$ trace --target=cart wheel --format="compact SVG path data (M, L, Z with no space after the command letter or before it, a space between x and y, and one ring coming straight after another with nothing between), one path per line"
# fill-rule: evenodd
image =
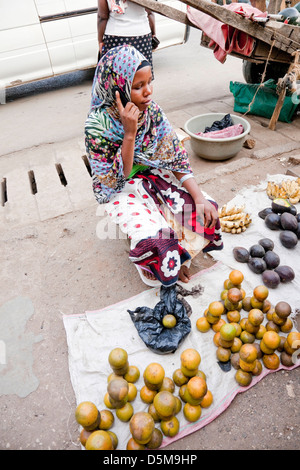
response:
M265 67L265 63L259 63L259 64L245 60L243 60L243 66L242 70L245 81L250 84L254 84L261 83L262 77ZM277 82L278 79L283 77L286 73L288 69L289 65L281 63L270 62L267 67L266 73L264 81L271 79L273 79Z

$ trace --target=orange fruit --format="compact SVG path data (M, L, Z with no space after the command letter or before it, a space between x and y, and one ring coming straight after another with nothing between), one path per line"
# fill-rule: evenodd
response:
M210 330L211 326L206 317L202 316L204 317L199 317L196 322L196 328L201 332L206 332Z
M254 370L255 366L255 362L249 363L248 363L244 361L240 358L239 363L240 368L244 371L248 372L252 372Z
M251 305L252 308L261 309L262 309L263 305L263 301L258 300L255 296L252 296L250 301Z
M251 304L251 297L247 296L242 300L242 306L244 310L248 312L253 308Z
M227 298L228 289L223 289L223 290L220 295L221 300L225 301L224 300Z
M188 377L184 375L181 369L177 369L173 372L173 376L172 377L175 384L180 387L181 386L187 383L189 379L188 378Z
M209 304L208 309L211 315L214 316L221 316L224 312L224 305L222 302L218 301L214 301Z
M180 426L179 421L176 416L173 416L172 418L166 421L162 420L160 424L161 428L162 431L164 435L169 437L173 437L177 434L178 434Z
M215 346L218 346L216 347L220 346L219 342L220 336L220 332L218 332L220 331L216 332L213 338L213 343L214 341Z
M250 323L255 326L259 326L263 321L264 320L264 316L263 312L260 309L254 308L250 310L248 314L248 319Z
M244 276L242 272L238 270L234 270L230 272L229 276L229 280L236 286L240 285L243 281L244 280Z
M229 311L237 310L239 309L239 305L240 303L238 302L234 303L228 300L228 297L224 302L224 306L228 312ZM242 302L241 305L242 307Z
M252 375L256 376L260 375L260 374L262 371L262 366L261 362L257 359L255 362L255 366L251 373L252 373Z
M94 431L87 431L87 430L83 428L80 433L80 438L79 436L80 442L85 448L86 442L88 438L92 433Z
M134 439L135 438L130 438L127 444L126 449L129 450L145 450L145 445L137 443Z
M224 319L220 318L217 323L216 323L212 325L212 329L215 333L216 332L220 331L221 326L225 324L226 323Z
M213 316L209 311L206 316L207 321L212 325L217 324L220 318L219 316Z
M100 414L95 404L89 401L85 401L80 403L77 407L75 411L75 417L77 422L84 428L88 431L93 431L99 426L100 422Z
M255 335L245 330L243 330L240 335L240 339L241 339L243 343L253 343L255 340Z
M257 351L256 347L252 344L248 343L246 343L242 345L239 351L240 357L244 362L249 363L253 363L257 358Z
M291 307L288 303L284 301L279 301L275 306L275 311L279 317L286 318L291 314Z
M128 401L130 402L134 401L137 395L137 388L134 384L129 382L128 385Z
M226 315L228 322L233 322L238 323L240 321L241 317L241 315L239 311L238 310L234 310L232 311L228 311Z
M289 333L292 329L293 327L293 323L291 319L289 318L287 318L285 322L280 328L281 331L285 333Z
M239 288L235 287L234 287L230 289L229 289L227 293L227 298L230 302L235 303L237 303L241 301L243 297L242 294L242 293Z
M164 377L162 384L159 390L160 391L166 390L172 393L175 391L175 385L174 381L170 378L168 377Z
M155 428L152 434L150 441L146 444L147 449L155 449L159 448L161 444L163 439L163 435L159 428Z
M241 338L235 337L233 341L233 343L231 347L231 352L234 353L239 352L240 349L243 344L241 340L239 339Z
M266 332L263 336L263 341L267 348L269 348L275 350L280 344L280 337L278 333L274 331L270 330L271 331L266 331Z
M234 340L227 341L225 340L220 336L218 340L219 347L220 346L224 348L230 349L233 345Z
M253 291L253 294L258 300L263 301L268 298L269 292L269 291L267 287L263 285L258 285L260 286L256 286Z
M124 379L128 382L130 383L134 383L138 380L140 376L140 372L138 367L133 365L130 365L127 372L124 376Z
M242 327L241 327L240 323L236 322L231 322L234 326L236 330L236 337L239 337L242 331Z
M108 392L106 392L104 396L103 402L104 400L104 406L105 404L106 408L113 409L114 407L115 406L111 403L110 398Z
M127 362L128 358L128 355L126 351L122 348L115 348L109 353L108 360L109 363L113 369L119 369L125 366Z
M219 346L216 352L217 359L221 362L227 362L230 358L231 354L231 350L230 349Z
M131 418L129 422L129 428L133 438L138 444L145 444L150 441L155 425L154 421L151 415L146 412L141 411L134 414Z
M113 443L111 438L108 432L104 430L99 430L92 432L92 433L88 438L85 446L86 450L113 450Z
M113 432L109 430L107 431L111 438L112 439L113 447L114 451L117 448L118 444L118 439L117 435Z
M239 289L242 295L242 301L246 296L246 292L241 286Z
M148 404L152 403L154 398L157 393L157 390L151 390L145 385L141 388L140 393L140 397L143 402L147 404Z
M153 362L148 365L145 369L143 375L144 381L148 388L155 390L159 389L163 381L163 379L165 375L165 371L163 367L159 363Z
M107 391L109 395L110 401L113 405L113 400L117 401L121 401L125 399L128 395L128 382L124 379L121 377L118 378L110 380L107 386Z
M207 391L207 386L206 382L203 378L198 376L194 376L188 381L187 385L187 389L190 394L192 398L198 400L203 398Z
M163 326L166 328L174 328L176 326L177 322L177 320L175 316L171 314L167 314L163 317L162 322Z
M280 329L279 325L277 325L271 320L269 321L268 321L266 325L265 324L267 330L270 331L274 331L278 333L280 330Z
M293 355L293 354L295 351L289 344L287 340L284 343L283 348L284 346L284 350L287 354L292 355Z
M287 337L287 341L289 345L293 350L297 350L299 348L300 344L300 332L296 331L293 331L289 333Z
M108 410L101 410L100 413L100 418L101 416L99 427L99 429L106 430L110 429L114 422L114 416L112 412Z
M127 402L123 407L116 410L116 416L123 422L128 422L131 418L132 417L134 412L133 407L131 404L132 403Z
M185 403L183 410L184 417L190 422L194 422L198 420L200 418L202 410L200 405L190 405L189 403Z
M249 386L252 380L252 374L248 372L241 370L243 369L238 369L236 373L235 374L235 378L239 385L244 386Z
M180 357L181 363L181 364L184 368L192 370L198 368L201 361L201 357L198 351L192 348L188 348L182 352Z
M155 422L160 422L160 419L156 411L155 407L153 403L151 403L148 408L148 412L152 417Z
M265 326L262 323L259 327L259 329L255 335L256 339L262 339L265 332L267 331Z
M279 356L275 353L271 353L273 354L265 354L262 359L264 364L266 368L270 369L275 370L279 367L280 363L280 361Z
M283 324L287 321L285 320L287 319L279 317L276 312L276 310L272 315L272 320L275 324L280 326L285 325Z
M220 330L220 336L223 340L228 341L232 341L236 335L236 330L234 326L230 323L227 323L223 325Z
M260 347L261 351L265 354L270 354L274 353L274 349L267 347L266 344L265 344L263 339L261 339L260 343Z
M175 411L177 406L175 396L171 393L167 391L161 391L156 394L153 400L153 403L155 407L157 413L161 420L162 419L166 419L164 420L170 419L173 415L174 417Z
M213 395L211 391L209 390L207 390L206 394L205 394L200 403L201 408L207 408L212 404L213 400Z
M259 329L259 326L255 326L247 319L245 323L245 330L249 333L256 335Z
M181 365L181 369L184 375L189 378L195 376L197 374L198 370L198 368L196 369L188 369L185 367Z

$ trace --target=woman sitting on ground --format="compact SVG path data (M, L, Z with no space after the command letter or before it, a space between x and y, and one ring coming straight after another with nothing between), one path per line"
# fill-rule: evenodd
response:
M129 238L131 246L129 257L137 268L144 282L149 285L172 285L178 281L187 282L190 278L189 269L190 260L201 251L206 252L223 247L216 203L205 198L194 179L187 153L160 107L152 99L152 79L151 66L140 52L131 46L120 46L110 50L101 59L96 70L92 92L91 108L85 125L86 141L86 149L93 175L93 187L96 199L101 204L105 203L107 214ZM114 90L117 85L119 91Z

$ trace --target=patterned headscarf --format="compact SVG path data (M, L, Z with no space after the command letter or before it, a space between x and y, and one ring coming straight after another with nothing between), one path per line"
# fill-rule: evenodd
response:
M98 203L107 202L113 193L122 189L125 183L123 172L123 162L121 154L121 148L124 136L124 129L122 125L113 92L113 88L116 84L130 101L132 83L136 72L142 62L147 59L133 46L125 46L119 46L108 51L100 61L96 70L92 90L91 109L85 125L86 143L86 149L93 175L93 186ZM187 154L162 110L153 100L146 110L140 113L135 143L134 163L186 173L191 173Z

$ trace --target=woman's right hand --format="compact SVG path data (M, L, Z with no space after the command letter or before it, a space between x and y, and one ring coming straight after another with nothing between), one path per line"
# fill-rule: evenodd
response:
M133 102L128 102L125 107L123 105L121 101L119 92L116 90L116 101L122 124L124 128L124 132L125 136L129 137L133 137L135 139L137 128L139 113L140 112L137 106Z

